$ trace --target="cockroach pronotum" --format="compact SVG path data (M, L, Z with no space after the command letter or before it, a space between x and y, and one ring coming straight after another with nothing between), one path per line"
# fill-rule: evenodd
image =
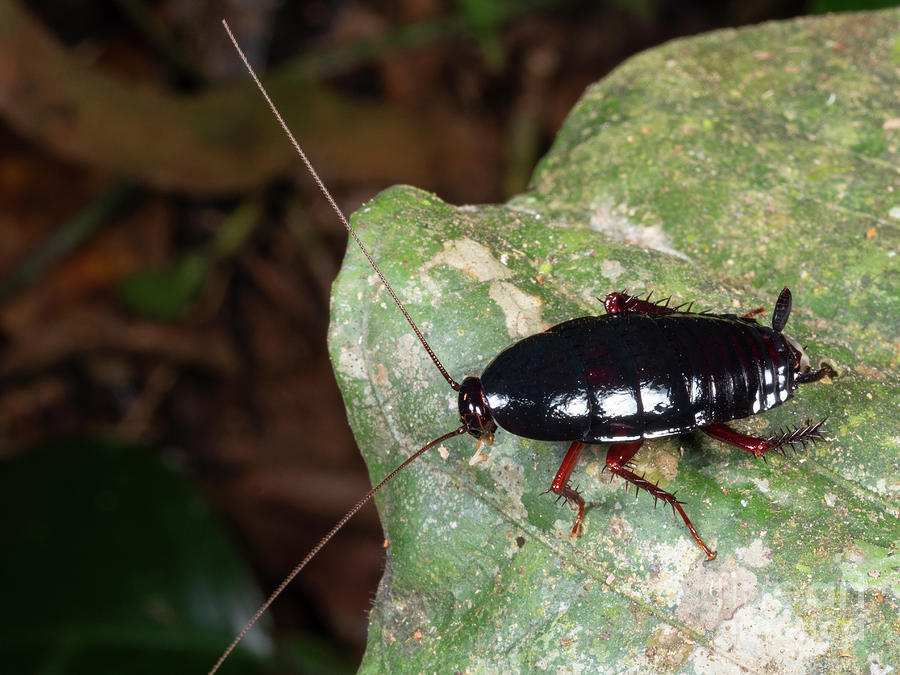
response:
M737 432L725 423L774 408L788 400L798 385L814 382L834 373L827 364L814 370L802 345L783 333L791 311L792 293L784 287L775 304L770 328L753 319L762 309L742 315L693 312L691 304L671 306L668 300L654 301L617 291L605 297L606 315L576 318L515 342L494 358L479 377L466 377L460 384L450 376L303 152L243 53L226 22L222 22L237 51L319 189L371 265L441 375L458 395L460 426L419 448L363 496L335 525L277 587L223 653L210 672L215 673L233 649L290 582L362 506L404 468L428 450L453 437L468 433L475 438L477 447L491 444L498 427L518 436L539 441L565 441L571 444L549 489L577 511L571 535L580 535L586 502L569 481L584 446L609 442L605 470L669 505L682 520L708 561L717 555L706 545L675 496L634 472L631 462L644 440L687 433L699 429L714 438L752 453L755 457L820 440L823 420L760 438Z

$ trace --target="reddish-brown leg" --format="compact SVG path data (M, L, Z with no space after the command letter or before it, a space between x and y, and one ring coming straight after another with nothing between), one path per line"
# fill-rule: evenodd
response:
M755 456L759 457L772 450L777 450L783 453L784 446L804 445L823 439L820 429L825 419L815 424L808 422L802 426L787 430L783 430L767 438L761 439L737 431L724 424L714 424L702 427L703 431L715 439L750 452Z
M585 502L577 490L571 487L569 480L571 474L576 465L582 451L586 444L579 441L574 441L567 452L561 465L551 485L550 490L565 499L568 504L577 506L578 513L571 532L571 537L580 536L581 524L584 516Z
M671 313L682 311L683 306L688 308L683 311L690 312L693 303L688 303L674 307L669 305L669 297L656 302L651 302L649 297L642 299L636 296L631 296L624 292L614 292L607 295L604 301L604 305L607 313L637 312L642 313ZM766 311L764 307L760 307L745 314L741 318L751 318Z
M750 452L757 458L774 448L769 443L767 439L760 439L739 432L724 424L713 424L701 428L704 432L713 438Z
M672 507L673 513L677 512L681 517L698 545L702 549L708 560L713 560L716 556L716 552L712 550L705 544L682 508L680 501L676 499L674 495L660 488L655 484L636 474L626 467L641 446L642 440L633 442L617 443L612 444L607 453L606 466L610 472L623 478L634 485L638 489L643 489L650 493L656 500L662 500Z
M668 298L655 302L649 302L650 295L646 299L642 299L636 296L631 296L623 292L614 292L607 295L604 301L605 310L608 314L627 312L650 313L672 313L679 310L684 305L676 307L670 307L668 304ZM687 311L691 311L689 305Z

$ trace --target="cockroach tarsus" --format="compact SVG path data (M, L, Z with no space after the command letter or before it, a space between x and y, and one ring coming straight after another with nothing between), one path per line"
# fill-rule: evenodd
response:
M451 438L467 433L476 439L476 458L484 445L491 445L498 427L523 438L571 443L549 489L578 512L570 534L580 535L586 501L569 481L581 453L587 444L609 443L604 470L653 496L656 502L663 501L683 522L708 561L717 555L707 546L681 506L685 503L635 471L632 461L644 440L687 433L699 429L714 438L764 458L766 453L822 440L822 422L808 422L761 439L732 429L725 422L757 414L787 402L798 385L813 382L835 373L827 364L813 370L804 348L783 332L791 312L792 296L787 287L777 297L770 328L752 318L765 310L760 308L743 315L692 312L692 304L671 306L668 298L656 302L623 291L610 293L604 300L606 315L574 318L516 342L498 354L478 377L467 377L459 384L448 373L307 158L241 50L226 22L222 23L257 86L321 192L369 262L448 385L457 392L461 425L418 449L360 499L287 576L233 640L210 671L213 675L239 642L298 573L312 560L345 523L391 479L425 452Z

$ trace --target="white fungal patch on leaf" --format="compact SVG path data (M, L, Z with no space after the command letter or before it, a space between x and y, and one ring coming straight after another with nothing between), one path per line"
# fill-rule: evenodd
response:
M678 472L678 457L662 444L651 445L644 453L642 457L639 453L637 465L639 469L644 470L657 475L650 475L651 479L655 480L661 475L664 480L670 482L677 478Z
M697 547L694 541L686 537L680 537L674 545L660 543L652 547L650 554L652 562L648 564L650 571L646 579L646 588L649 592L651 601L669 607L674 606L680 602L684 593L684 586L683 582L692 565L696 564L697 558Z
M524 485L524 467L507 457L500 457L497 461L492 463L490 474L493 481L507 493L507 499L503 502L512 518L523 520L527 517L527 512L522 501L522 497Z
M395 352L397 369L405 374L406 379L426 379L431 370L431 363L430 359L421 347L417 337L411 333L405 333L397 339Z
M626 271L624 266L619 261L606 259L608 260L603 260L600 266L600 271L602 275L608 279L611 283L615 283L618 278Z
M737 610L732 618L723 622L715 632L710 648L698 646L691 660L695 670L700 675L737 675L749 672L794 673L808 672L812 660L827 651L828 643L817 640L804 630L803 623L790 607L786 607L770 593L765 593L759 602Z
M736 557L749 566L758 569L766 566L770 564L772 560L771 555L771 549L765 546L761 539L757 538L747 547L740 547L735 550Z
M550 325L542 320L541 315L543 303L539 297L527 294L508 282L502 280L511 277L513 273L508 267L494 257L489 248L469 238L462 238L444 242L443 250L423 265L422 271L426 273L438 265L446 265L459 270L481 282L490 282L489 295L503 311L508 335L514 339L519 339L547 329Z
M469 238L462 238L448 241L443 244L443 250L423 265L423 271L427 271L439 265L446 265L459 270L482 282L504 279L513 275L510 269L494 258L490 249L483 245Z
M754 600L758 594L756 574L739 565L733 556L729 555L717 567L705 566L698 559L688 574L684 576L682 598L675 612L675 616L681 621L699 630L715 630L723 621L731 618L737 609Z
M512 339L519 339L543 331L550 327L548 323L542 320L541 315L543 303L539 297L526 294L509 282L498 281L491 284L489 291L490 298L499 305L504 314L507 332Z
M340 352L337 369L343 374L354 379L359 379L363 380L367 379L367 374L365 366L363 354L359 348L355 346L343 346Z
M893 553L893 547L881 546L862 541L856 541L846 546L843 552L843 559L840 564L841 577L848 587L858 592L864 592L877 589L889 589L895 596L900 596L900 562Z
M629 216L628 208L623 205L614 208L606 202L593 207L588 226L593 230L604 233L611 238L655 250L686 260L691 260L688 256L674 248L668 236L659 224L649 225L641 225L632 221Z
M872 654L867 655L867 661L869 665L869 675L887 675L896 672L892 665L884 664L881 663L881 659L878 655Z
M756 477L750 479L759 489L763 493L768 493L770 488L769 480L764 478L754 478Z

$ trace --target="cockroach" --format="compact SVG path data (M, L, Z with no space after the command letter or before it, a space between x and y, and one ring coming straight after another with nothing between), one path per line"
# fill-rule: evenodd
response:
M684 502L636 472L631 462L645 440L683 434L699 429L714 438L764 458L766 453L822 440L822 419L759 439L732 429L726 422L754 415L787 402L799 385L814 382L834 373L826 363L814 370L803 346L783 332L791 311L792 297L788 287L781 291L774 306L771 327L759 324L754 316L765 310L760 308L743 315L692 312L692 304L671 306L668 298L657 302L621 291L610 293L604 300L606 315L578 317L516 342L495 356L479 377L469 376L459 383L450 376L320 178L254 72L227 24L223 23L234 46L318 188L367 259L443 378L458 395L460 425L414 452L368 492L335 525L277 587L223 653L210 672L215 673L234 648L291 581L365 503L401 471L428 450L457 435L468 434L476 439L477 457L483 444L491 445L498 427L521 438L571 444L548 490L578 511L570 535L580 535L586 502L569 480L582 451L587 444L608 443L605 470L668 505L681 519L709 562L717 555L707 546L683 509Z

